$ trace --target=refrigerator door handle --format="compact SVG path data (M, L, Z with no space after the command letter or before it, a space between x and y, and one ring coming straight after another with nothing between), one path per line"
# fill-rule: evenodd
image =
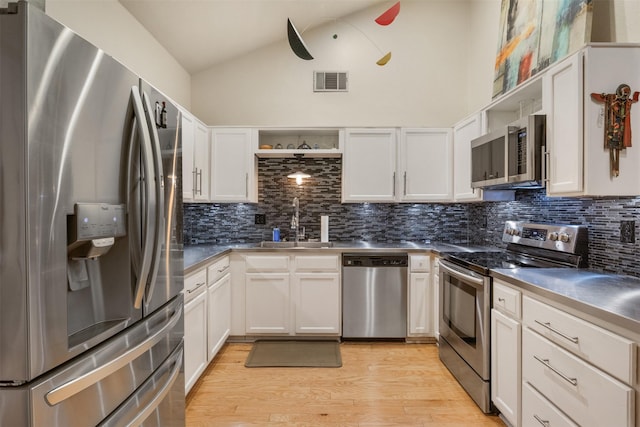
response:
M169 377L149 403L139 410L136 404L139 403L141 396L134 394L122 404L121 409L115 411L99 424L98 427L108 427L125 425L128 426L137 426L142 424L158 407L171 390L179 375L183 363L184 349L181 345L164 363L139 389L143 389L150 388L153 392L157 386L162 376L169 370Z
M107 377L127 365L146 352L163 339L175 326L181 318L183 310L183 305L178 305L170 319L159 328L156 332L150 331L149 336L139 344L106 363L46 393L45 398L48 403L53 406L58 404L82 391Z
M131 90L131 100L134 108L135 120L141 140L141 161L143 170L144 192L144 196L142 225L143 229L142 235L141 262L136 272L137 280L134 304L134 308L139 309L142 307L142 302L146 285L151 267L154 238L152 231L155 227L153 214L154 210L152 195L155 195L153 187L153 174L151 154L151 139L149 133L149 128L146 126L145 113L139 90L137 86L133 86ZM131 169L136 166L134 163L135 155L134 144L130 144L128 156L129 156L128 163L129 170L127 179L131 179ZM128 182L127 186L127 198L129 199L133 182ZM131 203L128 199L128 207L131 211ZM134 250L138 250L136 244Z
M151 139L150 144L151 151L150 154L153 158L155 190L155 220L153 233L154 245L152 253L150 268L150 277L146 291L147 299L150 299L153 294L156 282L161 257L162 241L162 231L164 223L164 212L165 208L164 191L164 180L161 149L158 135L149 99L147 94L144 91L142 97L145 109L145 113ZM169 275L166 280L170 280Z

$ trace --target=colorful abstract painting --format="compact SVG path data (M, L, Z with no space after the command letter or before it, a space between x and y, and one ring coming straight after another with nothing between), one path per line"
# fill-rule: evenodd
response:
M503 94L555 62L576 51L590 41L592 17L593 0L502 0L498 49L496 57L493 97Z

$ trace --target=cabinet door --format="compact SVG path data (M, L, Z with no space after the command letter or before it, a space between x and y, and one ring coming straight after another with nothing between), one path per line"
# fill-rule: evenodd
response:
M195 177L196 173L194 164L195 124L194 118L185 111L181 111L182 117L181 121L182 135L182 158L183 200L193 200L197 189L195 188L196 181Z
M255 156L252 149L252 129L212 128L211 164L211 174L210 197L213 202L252 202L257 201L255 194L257 168Z
M230 334L231 320L231 274L227 274L208 287L208 360L211 361L223 345Z
M491 313L491 398L494 404L514 427L520 426L521 384L521 324L492 308Z
M581 52L555 66L547 71L543 79L544 91L543 100L547 116L547 150L549 154L547 160L548 181L547 188L548 195L560 195L568 193L581 193L584 187L583 176L584 157L583 96L583 60L584 54Z
M429 273L410 273L409 288L409 310L408 315L409 331L409 335L428 336L433 336L434 331L433 322L433 307L434 305L433 292Z
M433 297L433 326L434 334L437 340L439 337L439 328L440 310L439 306L440 284L440 275L439 260L438 256L433 258L432 275Z
M294 278L293 295L295 318L295 333L326 334L341 334L341 311L340 278L339 273L295 273Z
M207 127L196 119L194 130L195 134L194 139L194 165L196 172L195 178L196 180L196 187L198 190L194 195L194 199L200 201L209 201L209 173L210 169L209 164L209 135Z
M342 202L392 202L396 200L396 129L347 129L345 139L345 148L343 157L342 196Z
M476 138L482 135L482 114L478 113L459 123L453 129L453 153L454 164L453 169L454 175L453 180L455 201L477 201L482 200L482 190L471 188L471 141Z
M207 294L203 286L199 294L185 304L184 321L185 323L184 344L185 393L189 392L207 366Z
M288 334L290 330L290 319L291 315L290 304L290 281L288 273L247 273L245 277L246 291L246 334L262 334L266 333L279 334Z
M635 394L633 389L601 371L585 361L569 353L528 328L524 328L522 344L522 379L527 382L578 424L585 427L608 426L631 427L635 425Z
M451 129L409 129L405 128L401 130L400 149L400 174L399 178L400 192L400 200L408 202L443 201L451 201L453 196L452 154L452 146Z

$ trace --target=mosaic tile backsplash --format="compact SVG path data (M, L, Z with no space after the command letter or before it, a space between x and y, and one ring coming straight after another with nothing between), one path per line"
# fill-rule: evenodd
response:
M304 158L300 159L259 159L258 204L184 204L184 235L186 244L241 242L257 242L271 239L273 227L280 227L282 237L289 237L294 197L298 197L300 202L300 224L305 227L307 238L320 238L320 216L329 215L329 239L335 241L361 240L382 242L423 241L503 246L501 236L504 221L516 219L545 223L559 223L587 225L589 229L589 260L591 268L622 274L640 276L640 241L635 239L636 230L635 219L640 216L640 197L614 198L547 198L544 190L525 190L516 192L516 200L512 202L490 202L459 204L385 204L373 203L341 204L341 158L316 159ZM299 186L285 176L296 170L303 170L312 176ZM632 233L626 235L628 243L621 243L621 223L631 221ZM254 224L256 214L265 214L265 225Z

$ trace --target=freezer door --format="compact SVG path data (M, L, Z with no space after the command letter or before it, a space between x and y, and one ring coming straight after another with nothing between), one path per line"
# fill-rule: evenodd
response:
M181 295L148 318L66 365L53 371L50 375L36 381L30 386L19 387L31 402L28 424L15 422L14 415L25 416L17 411L0 411L0 425L6 426L19 425L34 427L44 426L59 427L83 427L101 425L130 425L126 420L135 420L143 425L154 425L155 420L163 420L156 425L177 426L184 422L183 325L183 300ZM14 389L6 390L0 387L0 402L4 401L5 393L15 393ZM131 417L132 406L135 399L137 417Z
M138 85L138 78L119 63L27 2L10 5L11 13L0 13L0 163L0 381L18 384L35 378L115 335L142 318L142 309L134 309L129 234L99 237L113 237L113 243L107 252L99 256L91 248L105 241L74 242L74 224L92 223L92 216L78 217L78 205L119 209L115 222L127 220L124 180L124 152L131 137L131 118L128 114L131 88ZM78 252L81 243L88 250Z
M183 236L182 193L182 164L181 119L179 109L169 98L147 83L141 80L140 85L142 103L147 114L148 131L151 138L152 154L154 161L155 179L158 184L155 204L158 210L154 220L156 225L152 255L151 267L144 295L144 315L151 313L183 290Z

